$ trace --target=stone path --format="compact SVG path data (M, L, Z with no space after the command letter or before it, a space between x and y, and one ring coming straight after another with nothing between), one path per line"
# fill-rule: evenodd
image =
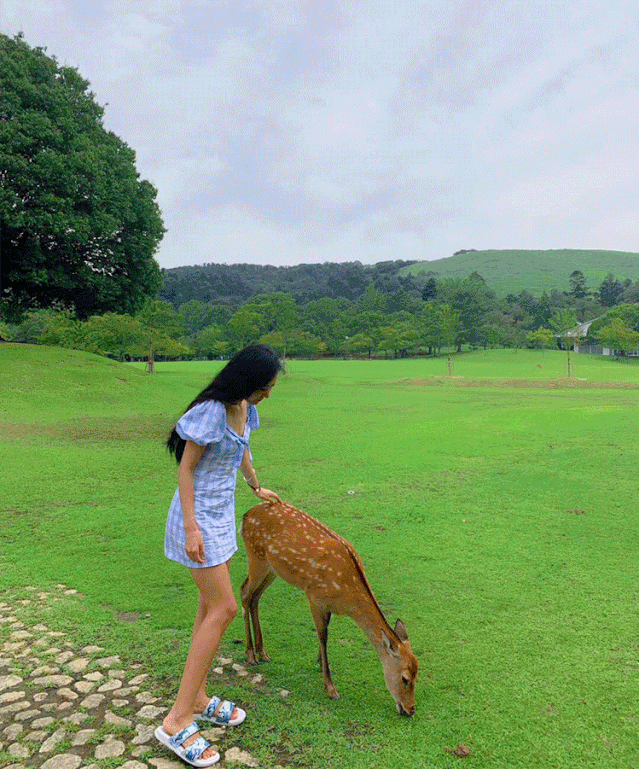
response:
M126 669L118 657L98 646L75 647L65 633L53 631L43 623L32 624L26 619L33 616L34 606L78 592L59 584L54 591L44 592L29 587L31 598L19 600L0 599L0 632L4 642L0 641L0 767L7 769L67 769L117 767L124 769L184 769L185 765L156 741L153 732L169 707L144 686L148 677L140 668ZM251 767L258 766L257 759L236 747L223 751L218 745L226 729L208 728L201 731L222 755L221 767L230 761ZM247 676L248 672L228 658L218 658L214 672Z

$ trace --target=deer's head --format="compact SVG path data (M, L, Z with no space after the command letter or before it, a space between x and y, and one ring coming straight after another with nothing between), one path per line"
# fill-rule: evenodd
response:
M415 685L418 669L418 662L412 650L405 627L402 621L398 619L395 625L394 632L395 637L389 637L386 633L382 632L383 649L382 662L386 685L396 704L397 711L401 715L413 716L415 708Z

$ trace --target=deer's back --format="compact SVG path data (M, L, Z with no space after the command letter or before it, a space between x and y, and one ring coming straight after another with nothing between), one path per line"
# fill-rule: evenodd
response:
M369 590L360 560L352 545L321 522L288 504L263 504L250 509L243 518L241 532L248 551L261 561L266 561L278 576L305 591L309 596L332 604L335 613L344 613L344 608L337 605L348 595L352 596Z

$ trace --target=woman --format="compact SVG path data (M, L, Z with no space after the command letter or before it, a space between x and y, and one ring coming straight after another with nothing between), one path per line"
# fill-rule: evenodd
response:
M234 704L206 694L207 674L225 630L237 613L237 605L232 588L229 569L230 559L237 549L234 496L238 467L255 496L263 501L282 502L277 494L260 486L253 468L249 444L250 433L260 425L255 406L264 398L268 398L281 367L274 350L262 345L250 345L237 354L192 402L169 436L167 446L178 462L178 488L173 498L168 515L165 538L165 556L189 568L199 592L199 604L194 624L191 644L176 700L160 727L155 732L157 739L188 763L197 767L208 767L221 758L200 735L195 721L234 726L244 722L246 713Z

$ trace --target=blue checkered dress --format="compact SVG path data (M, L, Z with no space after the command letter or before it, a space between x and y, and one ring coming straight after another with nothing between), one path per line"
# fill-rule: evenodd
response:
M249 405L247 423L242 437L227 425L224 405L218 401L207 401L196 405L184 414L175 426L180 437L206 447L194 475L194 495L196 519L204 540L205 564L196 563L189 558L185 550L185 534L179 490L175 492L169 511L166 526L164 550L166 557L191 568L211 567L228 561L237 549L234 497L237 473L245 450L249 448L249 434L260 426L256 407Z

